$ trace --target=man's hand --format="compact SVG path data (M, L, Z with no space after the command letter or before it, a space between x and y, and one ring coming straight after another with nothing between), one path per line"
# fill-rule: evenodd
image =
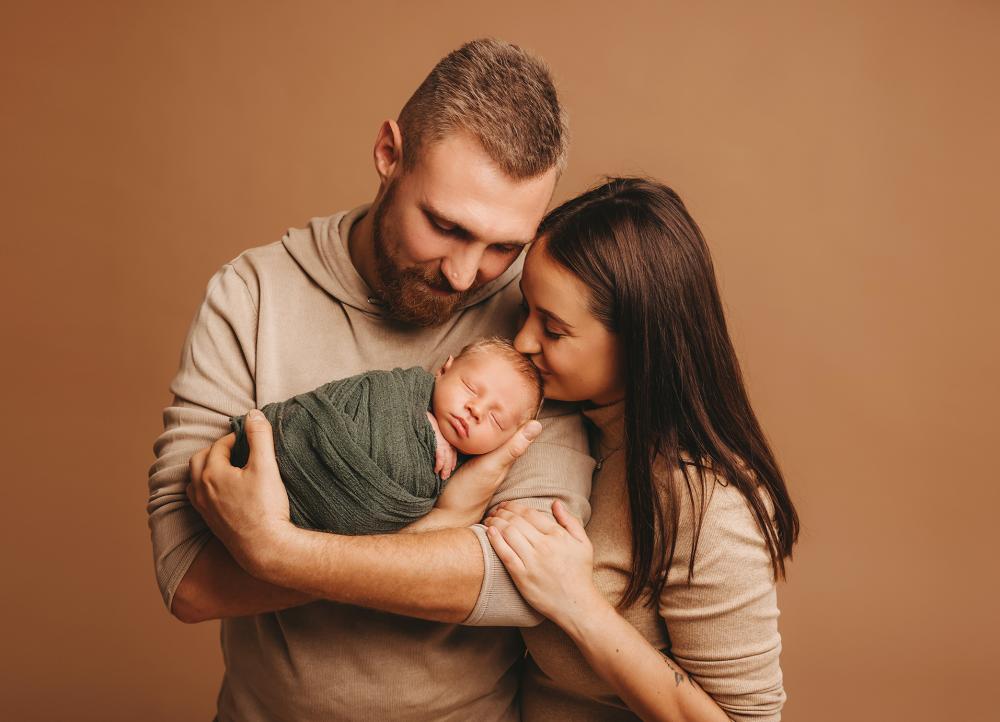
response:
M247 413L245 429L250 448L249 461L244 469L233 467L230 462L230 455L236 436L230 434L217 441L214 445L195 454L189 463L191 480L187 488L188 497L216 536L228 549L236 561L251 574L256 575L266 562L265 555L278 547L277 540L294 527L290 521L288 497L280 477L275 456L271 426L259 409Z
M513 462L522 455L541 431L541 425L538 421L532 420L523 425L503 446L485 455L474 457L461 467L439 497L430 513L405 527L404 531L424 531L441 528L455 528L469 526L478 522L483 518L487 505L506 476Z

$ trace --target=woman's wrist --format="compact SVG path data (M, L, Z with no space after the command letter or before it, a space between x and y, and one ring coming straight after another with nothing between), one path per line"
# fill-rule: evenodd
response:
M593 637L595 633L605 627L609 619L617 614L616 610L598 590L591 586L587 593L567 606L555 621L577 645Z

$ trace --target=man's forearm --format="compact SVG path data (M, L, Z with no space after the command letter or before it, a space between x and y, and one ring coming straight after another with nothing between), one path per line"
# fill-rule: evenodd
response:
M484 565L481 545L469 528L386 535L346 536L304 530L291 525L254 574L272 584L299 590L311 596L372 608L403 615L445 622L460 622L467 618L476 604L484 578Z
M459 511L434 507L425 515L403 527L400 532L405 533L424 532L436 530L462 528L479 522L482 517L482 513L475 517L470 512L463 513Z
M222 618L244 616L280 610L314 601L317 597L297 590L279 587L253 577L237 564L223 544L213 537L199 553L175 591L171 605L171 612L179 619L187 623L193 623Z

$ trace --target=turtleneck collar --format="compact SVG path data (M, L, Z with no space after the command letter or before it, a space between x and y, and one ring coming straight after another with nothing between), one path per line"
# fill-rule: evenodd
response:
M599 432L599 453L603 456L622 447L624 436L624 421L625 401L623 399L608 405L581 409L583 414L596 428Z

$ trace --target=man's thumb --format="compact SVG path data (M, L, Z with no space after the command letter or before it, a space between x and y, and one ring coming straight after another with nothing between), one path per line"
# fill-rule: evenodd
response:
M250 451L248 465L257 469L276 465L272 428L271 424L260 410L254 409L247 413L244 428Z
M522 455L530 445L534 439L538 437L542 430L542 424L536 420L531 420L519 429L509 441L506 446L509 458L511 463Z

